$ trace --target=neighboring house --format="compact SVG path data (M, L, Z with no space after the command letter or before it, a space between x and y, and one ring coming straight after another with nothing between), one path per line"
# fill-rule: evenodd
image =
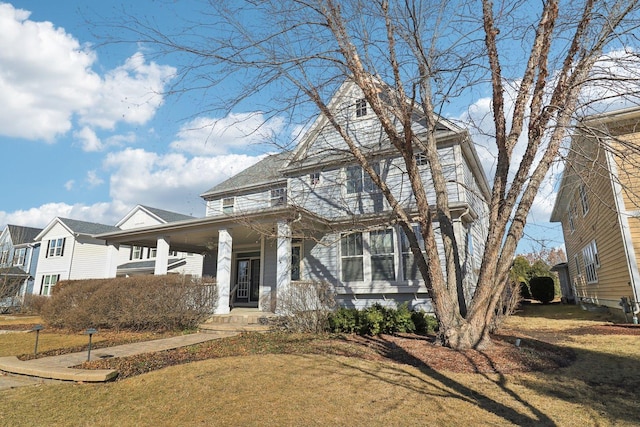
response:
M33 288L40 246L41 245L33 240L43 229L28 227L8 224L0 235L0 270L0 278L4 275L5 280L9 275L15 279L19 277L19 285L17 291L17 296L22 296L33 292Z
M112 245L106 245L104 240L96 239L93 235L119 229L113 226L57 217L53 220L35 237L35 241L40 242L42 250L39 255L33 294L50 295L52 289L58 281L63 280L114 277L118 260L118 248Z
M640 176L638 167L640 140L640 108L632 108L584 118L577 126L565 164L565 168L551 217L551 222L562 222L568 264L569 279L576 297L580 302L618 308L622 297L638 302L640 294L640 276L638 268L640 248Z
M156 251L155 246L132 245L133 246L124 245L119 248L120 255L117 270L117 276L127 276L141 274L153 274L155 269ZM147 206L137 205L115 225L118 229L129 230L156 225L167 224L173 222L194 219L194 217ZM172 273L177 273L196 276L201 276L203 272L203 256L199 253L170 251L167 263L167 270Z
M157 247L156 274L166 273L169 249L207 254L202 270L215 275L218 285L217 313L228 313L232 304L271 310L278 309L277 298L283 296L296 281L328 281L334 288L342 305L362 306L378 301L409 302L412 307L430 309L426 286L415 266L403 232L395 225L390 207L352 156L345 151L346 145L325 117L320 115L293 151L268 156L253 166L202 194L206 204L206 217L107 233L97 236L111 243ZM467 297L472 296L486 236L489 188L473 144L465 130L442 118L438 129L439 151L449 183L448 187ZM412 212L414 203L402 160L386 139L378 122L355 85L347 81L338 91L329 105L348 126L349 130L398 199ZM417 154L429 201L435 203L428 165L421 154ZM423 132L420 115L416 113L415 130Z

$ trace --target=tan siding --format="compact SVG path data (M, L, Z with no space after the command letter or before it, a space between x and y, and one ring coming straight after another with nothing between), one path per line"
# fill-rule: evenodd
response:
M629 273L626 261L622 235L615 208L615 202L603 151L595 153L593 163L583 162L591 167L580 170L580 181L585 183L589 208L587 214L583 215L578 186L574 192L569 206L577 206L574 218L575 231L571 232L568 222L568 212L564 215L562 221L571 279L575 282L577 295L584 300L617 308L619 299L630 294ZM595 239L601 266L596 269L597 283L586 283L586 276L583 249ZM582 281L577 275L575 259L576 254L579 262ZM576 164L581 163L577 159Z

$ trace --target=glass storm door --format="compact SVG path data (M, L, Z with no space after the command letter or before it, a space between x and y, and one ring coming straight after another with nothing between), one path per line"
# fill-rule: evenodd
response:
M239 259L237 262L237 278L236 282L237 286L236 295L236 301L249 303L258 301L259 297L260 267L260 259Z

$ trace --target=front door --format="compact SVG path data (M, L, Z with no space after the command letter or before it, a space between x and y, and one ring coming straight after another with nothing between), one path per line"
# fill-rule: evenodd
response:
M239 303L257 303L259 298L260 274L260 258L248 258L246 259L237 259L237 266L236 282L237 286L235 301Z

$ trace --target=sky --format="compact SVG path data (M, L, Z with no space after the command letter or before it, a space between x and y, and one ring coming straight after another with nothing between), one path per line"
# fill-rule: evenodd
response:
M203 113L200 104L191 102L191 98L166 95L178 66L168 57L155 57L142 45L134 43L105 44L100 32L117 30L97 27L94 23L103 18L112 19L124 10L132 15L143 14L162 26L171 23L173 16L159 1L141 0L123 6L121 1L88 2L81 0L50 1L35 0L0 3L0 149L2 161L0 173L5 189L0 197L0 229L6 224L44 227L56 216L114 225L137 203L200 217L205 215L205 204L200 194L259 160L269 149L263 142L265 134L285 132L284 120L270 120L265 129L261 112L237 111L221 118ZM530 215L524 240L519 247L520 252L536 251L540 239L549 247L563 246L561 227L548 222L554 199L554 185L551 181L542 191ZM460 108L460 115L475 111L481 116L489 109L489 98L480 98ZM478 151L486 169L490 169L495 157L480 145ZM172 4L187 20L192 10L188 1Z

